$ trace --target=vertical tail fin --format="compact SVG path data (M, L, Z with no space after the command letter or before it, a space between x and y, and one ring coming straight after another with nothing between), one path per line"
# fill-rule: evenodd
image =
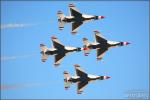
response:
M66 81L67 81L71 78L70 74L66 71L64 71L64 76Z
M63 20L65 17L65 16L62 11L58 11L57 14L59 20Z
M40 44L40 48L42 53L45 53L47 50L48 49L46 45L42 44Z

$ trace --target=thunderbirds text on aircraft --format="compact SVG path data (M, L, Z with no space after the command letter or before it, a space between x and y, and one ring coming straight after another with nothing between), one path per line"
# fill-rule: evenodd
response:
M88 55L90 50L93 49L97 49L97 59L99 60L103 58L101 57L103 57L105 52L111 48L114 47L120 46L124 46L130 44L129 42L123 42L109 41L104 38L100 33L99 31L94 31L95 33L95 42L91 43L89 43L87 38L83 38L84 47L83 45L84 49L84 50L86 57Z
M111 78L108 76L103 76L99 75L101 76L95 75L93 75L85 73L80 67L80 66L76 64L77 65L73 65L75 66L76 74L75 76L70 76L68 72L66 71L64 71L64 75L65 79L64 78L65 84L65 88L68 89L70 87L71 83L77 83L77 93L80 94L82 93L85 86L89 83L96 80L103 80Z
M49 55L54 55L55 57L55 65L59 65L64 56L67 56L65 55L71 52L77 51L81 51L81 48L71 47L66 46L62 45L58 39L54 36L52 36L51 39L53 44L52 48L47 48L47 46L43 44L40 44L40 46L42 57L41 59L44 63L46 61Z
M96 20L106 18L104 16L100 16L90 15L83 14L78 11L80 10L77 10L74 4L69 4L70 12L70 16L65 16L62 11L58 11L57 16L58 14L59 28L61 31L64 27L65 23L72 23L72 32L73 34L77 33L77 31L80 25L81 25L85 22L91 21L92 20Z

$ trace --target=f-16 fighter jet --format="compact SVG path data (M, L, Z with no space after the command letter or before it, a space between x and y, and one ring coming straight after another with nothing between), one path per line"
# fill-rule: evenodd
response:
M67 56L65 55L71 52L77 51L81 51L81 48L71 47L66 46L62 45L58 39L54 36L51 37L51 38L53 45L53 47L51 48L47 48L47 46L43 44L40 44L40 46L42 57L41 59L44 63L46 61L49 55L54 55L55 57L55 61L54 65L57 65L55 66L59 65L64 56Z
M78 11L74 4L69 4L70 12L70 16L65 16L62 11L58 11L57 16L58 14L59 28L61 31L64 27L65 23L72 23L72 34L76 34L79 27L81 25L85 22L87 22L93 20L97 20L105 18L104 16L100 16L90 15L83 14L79 12L79 9Z
M85 86L89 83L96 80L103 80L111 78L108 76L103 76L99 75L101 76L95 75L91 75L86 73L81 69L79 65L75 64L77 65L73 65L75 66L76 74L75 76L70 76L68 72L66 71L64 71L64 75L65 79L64 78L65 84L65 89L68 89L70 87L71 83L77 83L77 93L80 94L82 93Z
M96 49L97 51L97 59L100 60L101 60L104 55L104 53L108 50L113 47L122 46L124 46L130 44L129 42L123 42L109 41L104 38L100 33L99 31L94 31L95 33L95 42L93 43L89 43L87 38L83 38L84 47L83 45L83 48L85 49L83 49L85 53L85 57L86 56L88 55L90 50L92 49Z

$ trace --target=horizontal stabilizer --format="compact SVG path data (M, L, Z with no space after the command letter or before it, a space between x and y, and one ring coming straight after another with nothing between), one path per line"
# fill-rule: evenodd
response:
M63 71L65 72L63 73L66 81L68 81L70 79L70 75L67 71Z
M42 53L45 53L47 50L48 49L46 45L42 44L40 44L40 48Z
M66 17L65 16L62 11L58 11L57 13L58 19L62 20Z

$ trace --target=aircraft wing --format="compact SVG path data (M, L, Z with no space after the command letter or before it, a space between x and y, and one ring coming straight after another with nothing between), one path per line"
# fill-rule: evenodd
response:
M103 43L107 43L107 40L101 35L99 31L93 31L95 32L95 36L96 42L103 44Z
M59 65L64 57L65 57L65 54L58 54L56 55L55 56L55 65Z
M81 81L77 83L77 93L80 94L82 93L84 88L85 88L86 85L88 85L88 81Z
M86 74L88 73L86 73L81 69L79 65L75 64L77 65L73 65L75 66L76 74L77 76L81 76L80 77L85 79L85 77L86 79L88 75Z
M70 12L71 16L73 16L78 19L80 20L82 18L82 14L80 12L75 6L74 4L69 4Z
M64 45L62 45L58 39L54 36L52 38L53 47L60 50L63 49L64 49Z
M105 53L108 49L102 48L104 49L98 48L97 51L97 59L100 60L102 59Z
M82 22L75 22L73 23L72 24L72 33L77 33L78 28L84 23Z
M46 54L42 54L41 60L43 61L41 62L44 62L48 59L48 55Z

